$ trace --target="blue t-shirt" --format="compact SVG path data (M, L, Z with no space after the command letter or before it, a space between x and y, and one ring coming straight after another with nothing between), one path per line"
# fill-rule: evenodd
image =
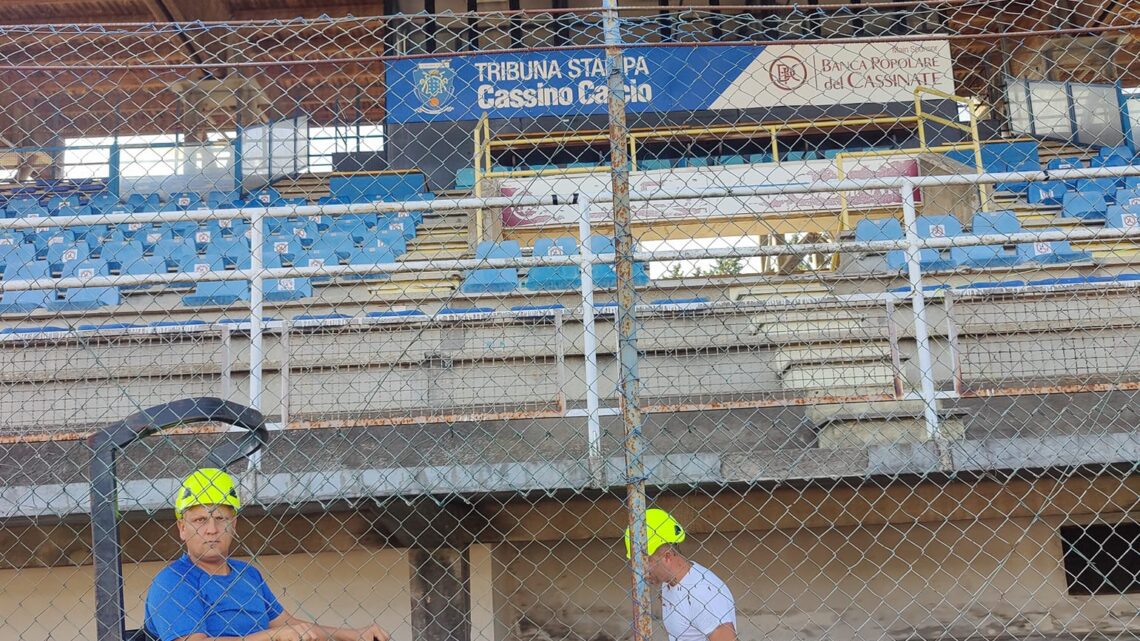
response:
M212 575L194 565L185 554L157 574L148 591L145 606L145 627L162 641L170 641L195 633L202 633L210 637L227 636L238 637L262 631L269 627L269 622L281 615L284 610L257 569L246 562L229 559L230 571L229 575Z

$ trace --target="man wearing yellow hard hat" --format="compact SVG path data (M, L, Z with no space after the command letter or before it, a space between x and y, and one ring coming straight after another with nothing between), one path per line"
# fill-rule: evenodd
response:
M376 625L360 629L328 627L299 619L286 611L274 595L258 570L248 563L229 558L240 501L233 479L223 471L205 467L194 472L182 483L173 502L179 536L185 546L186 554L165 568L154 578L147 595L145 609L145 628L162 641L212 641L216 640L253 641L389 641L389 634Z
M724 582L709 569L684 557L677 547L685 540L685 530L671 515L660 509L650 508L646 512L648 562L646 568L646 578L650 583L661 586L662 620L670 641L736 641L736 610L733 595ZM625 538L627 558L632 558L631 535L627 527Z

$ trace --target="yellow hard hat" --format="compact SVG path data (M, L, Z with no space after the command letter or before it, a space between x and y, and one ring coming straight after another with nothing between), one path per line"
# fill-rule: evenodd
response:
M680 543L685 540L685 532L681 525L669 514L662 509L652 508L646 511L645 519L647 527L647 553L651 555L662 545ZM631 543L631 535L628 527L624 536L627 558L632 558Z
M183 482L174 501L174 507L176 518L181 519L185 510L191 507L199 505L228 505L236 511L240 508L240 502L233 479L222 470L213 468L201 468L189 475Z

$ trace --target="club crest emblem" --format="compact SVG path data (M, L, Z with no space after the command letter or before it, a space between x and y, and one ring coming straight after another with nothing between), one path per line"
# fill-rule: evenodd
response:
M450 61L444 62L419 63L413 73L415 93L421 104L416 108L417 112L436 115L451 111L452 107L448 104L455 94L454 80L455 72L450 67Z

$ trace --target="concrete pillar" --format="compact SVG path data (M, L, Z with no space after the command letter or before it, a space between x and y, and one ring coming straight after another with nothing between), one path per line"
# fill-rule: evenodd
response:
M433 549L412 549L409 554L410 569L412 638L418 641L471 641L471 588L469 548L440 547Z

